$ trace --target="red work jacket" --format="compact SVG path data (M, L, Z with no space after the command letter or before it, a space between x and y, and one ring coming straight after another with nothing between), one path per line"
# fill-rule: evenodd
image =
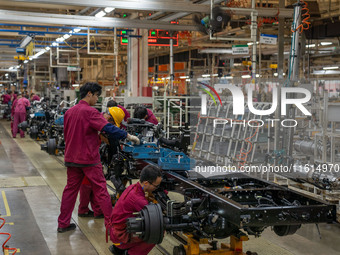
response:
M113 243L120 243L125 244L131 242L138 240L131 240L130 235L126 230L126 218L134 217L133 213L138 212L142 210L144 206L148 204L148 201L145 196L145 193L139 182L129 186L122 194L118 200L112 212L111 217L111 221L112 227L110 233L110 238Z
M99 133L108 122L98 111L83 100L79 100L81 101L76 105L67 110L64 116L64 128L65 150L65 162L69 162L79 164L94 164L100 162L99 148L100 144Z

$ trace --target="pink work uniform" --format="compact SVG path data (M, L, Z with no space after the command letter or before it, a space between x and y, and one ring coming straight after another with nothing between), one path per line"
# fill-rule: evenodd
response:
M128 118L130 118L130 114L123 106L119 105L117 106L123 110L125 114L124 121L127 121Z
M8 104L11 100L11 95L7 94L3 95L2 96L3 100L3 104Z
M128 249L128 255L145 255L149 253L153 248L156 245L154 244L147 243L136 237L131 238L131 236L126 230L126 219L132 217L136 217L132 214L135 212L138 212L142 210L144 206L148 204L144 191L139 182L129 186L122 194L118 200L112 212L111 219L110 238L116 247L120 249Z
M32 98L32 102L35 101L40 101L40 97L36 95L35 94Z
M111 199L106 187L106 181L102 169L99 152L100 141L98 133L109 122L98 111L82 99L78 104L69 109L64 116L65 163L71 163L81 165L75 166L67 167L67 183L63 193L58 224L59 229L69 227L72 214L80 187L80 186L85 175L89 179L95 199L100 206L105 218L105 225L109 224L112 207ZM121 139L124 138L121 133L117 133L115 138ZM122 134L126 136L126 131Z
M94 198L94 193L93 193L91 184L86 176L85 176L80 187L79 197L79 201L78 214L86 214L90 211L89 210L88 206L90 202L95 217L101 215L102 213L100 206Z
M12 134L15 139L17 132L18 134L18 125L22 122L26 120L26 107L30 107L30 103L28 99L24 98L20 98L15 101L14 111L13 118L13 125ZM20 135L23 139L24 135L25 135L23 130L20 130Z
M147 121L156 125L158 124L158 121L153 113L150 109L147 109L147 114L148 116L146 120Z

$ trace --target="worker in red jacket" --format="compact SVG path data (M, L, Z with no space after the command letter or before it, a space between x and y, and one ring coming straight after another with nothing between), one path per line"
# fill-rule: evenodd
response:
M30 97L31 101L32 102L36 101L40 101L40 99L39 95L35 94L36 93L31 93Z
M2 104L9 104L11 100L11 97L12 91L7 90L6 93L7 94L4 94L1 96L2 100Z
M156 125L158 124L158 121L155 116L151 110L144 107L144 106L140 106L136 108L134 112L134 118L142 119L146 119L144 120L147 121Z
M144 167L140 176L139 182L128 187L126 189L119 198L112 212L111 219L110 238L113 243L113 245L109 248L112 253L118 255L123 254L127 250L129 255L145 255L149 253L155 245L145 242L139 238L134 236L126 231L126 218L134 217L133 213L141 211L144 206L148 204L148 201L145 196L145 192L150 194L158 188L162 181L161 172L159 168L153 165L149 165Z
M18 133L18 125L22 122L26 120L26 111L29 106L30 108L30 104L29 100L24 97L22 97L16 100L15 104L13 119L13 125L12 134L13 138L16 138L16 134ZM24 139L25 135L24 131L20 129L20 135L22 139L23 137Z
M123 110L124 114L125 114L124 119L125 123L129 117L130 119L130 114L123 106L119 105L116 101L112 100L111 100L109 101L108 101L107 105L107 109L109 109L111 107L118 107Z
M103 215L99 205L95 199L91 184L86 176L85 176L81 185L79 194L79 198L78 217L93 217L96 219L103 218ZM118 107L110 107L108 110L110 114L104 113L104 118L114 125L120 128L122 120L123 120L125 115L122 109ZM117 148L119 145L119 141L116 139L108 137L108 141L110 145L108 148L109 156L108 162L111 162L113 154L117 154ZM91 203L92 210L89 209L89 203Z
M85 175L91 184L94 196L104 215L105 221L105 226L109 225L112 208L111 199L106 186L106 182L100 161L99 148L100 145L99 132L105 132L110 136L120 140L125 138L139 145L139 139L116 127L107 121L100 112L93 107L97 102L103 88L98 83L87 83L80 88L80 95L81 99L78 104L67 110L64 116L64 129L65 151L64 160L67 167L67 182L62 197L57 231L61 233L75 229L76 225L70 222L72 214L80 187Z

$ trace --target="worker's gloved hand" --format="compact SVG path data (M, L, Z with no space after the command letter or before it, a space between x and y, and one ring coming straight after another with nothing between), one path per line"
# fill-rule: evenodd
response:
M132 136L134 135L127 134L127 138L128 140L133 142L137 145L141 144L140 143L140 141L138 137L136 136Z

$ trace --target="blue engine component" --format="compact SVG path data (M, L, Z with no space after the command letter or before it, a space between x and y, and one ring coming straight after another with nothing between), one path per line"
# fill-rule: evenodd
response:
M158 147L155 143L143 143L145 144L130 146L124 146L123 151L130 153L134 159L146 160L155 161L159 164L157 165L164 170L174 170L181 171L190 170L195 167L196 160L188 157L185 153L181 152L177 152L167 148Z
M45 117L45 112L42 110L40 110L34 113L34 117Z
M61 125L61 127L64 123L64 116L62 115L63 116L59 116L59 117L54 120L56 121L54 121L56 125Z

